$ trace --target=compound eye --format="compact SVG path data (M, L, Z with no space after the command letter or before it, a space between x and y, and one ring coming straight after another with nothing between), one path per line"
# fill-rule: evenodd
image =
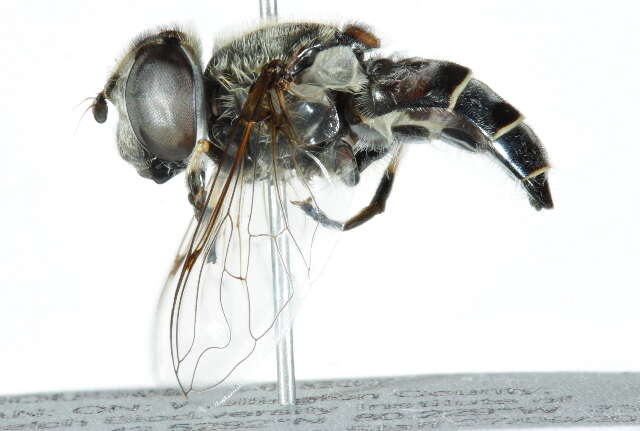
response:
M164 39L161 43L144 46L138 52L128 75L125 90L125 100L127 112L133 131L140 142L152 155L167 161L179 161L187 158L195 145L196 135L196 105L194 89L194 72L192 64L177 39Z

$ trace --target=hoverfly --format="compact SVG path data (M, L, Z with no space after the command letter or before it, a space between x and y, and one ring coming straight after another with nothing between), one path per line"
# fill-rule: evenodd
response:
M107 117L107 100L117 107L119 115L117 138L119 153L142 176L161 184L184 170L194 215L166 284L170 306L168 336L174 373L184 393L209 389L224 381L254 350L258 342L269 334L272 340L278 337L275 324L283 312L295 314L310 278L325 259L333 233L357 227L383 211L391 190L403 146L415 140L440 139L473 152L486 152L500 162L523 186L534 209L553 208L547 177L549 165L542 145L518 111L483 83L473 78L470 70L456 63L418 58L394 60L370 55L380 42L370 30L355 24L341 29L331 25L308 23L269 24L219 45L203 72L201 67L199 42L193 35L173 28L138 37L93 102L94 119L101 124ZM369 205L354 214L348 214L350 192L359 185L361 173L376 163L387 165ZM272 305L270 264L278 267L294 289L280 308ZM276 231L267 221L270 213L283 221Z

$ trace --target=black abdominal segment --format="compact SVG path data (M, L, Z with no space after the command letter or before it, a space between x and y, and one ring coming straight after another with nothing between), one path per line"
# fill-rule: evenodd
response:
M538 138L523 121L523 117L518 110L505 101L485 84L473 78L469 69L450 62L433 60L411 59L396 61L382 58L363 62L369 81L367 88L342 105L349 111L342 114L351 124L357 138L373 140L380 139L386 129L392 130L394 141L401 143L421 138L436 137L471 151L487 152L501 162L522 184L529 195L532 206L537 209L553 207L546 174L549 164L543 147ZM361 163L362 168L366 168L367 163Z

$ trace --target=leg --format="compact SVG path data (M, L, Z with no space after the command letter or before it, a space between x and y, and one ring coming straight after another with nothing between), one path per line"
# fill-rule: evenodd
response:
M339 222L330 218L319 208L314 204L311 198L301 202L291 202L298 206L310 217L324 226L330 228L345 231L350 230L363 224L371 219L375 216L384 212L387 200L390 195L400 157L401 146L398 146L382 177L375 193L369 204L363 208L355 215L344 222Z
M396 156L388 166L383 175L375 193L369 205L362 209L354 216L345 222L343 226L343 230L350 230L363 224L371 219L375 216L384 212L386 206L386 202L391 192L399 159Z
M189 190L188 198L194 209L196 219L199 221L205 209L205 201L207 192L205 183L206 177L204 158L207 157L211 159L214 164L220 164L224 156L222 151L216 147L213 143L205 139L201 139L197 144L192 154L187 167L186 172L187 185Z

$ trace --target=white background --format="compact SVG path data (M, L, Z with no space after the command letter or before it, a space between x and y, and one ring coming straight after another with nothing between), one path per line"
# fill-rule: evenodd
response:
M523 191L487 158L467 154L441 144L417 146L406 154L386 213L343 237L321 284L315 286L296 325L297 374L300 378L498 371L617 370L640 371L638 255L640 251L639 140L640 109L638 9L634 2L600 1L419 1L397 0L380 5L367 1L323 0L319 2L280 0L281 16L336 21L356 20L371 24L383 39L385 52L451 60L471 67L476 75L523 112L548 149L554 167L550 175L556 210L538 213L530 208ZM182 176L161 187L142 179L117 155L114 136L116 117L114 108L106 125L97 125L88 114L73 135L83 109L72 107L100 90L117 58L138 31L173 22L190 24L201 36L207 54L214 37L251 22L258 13L257 0L211 1L3 1L0 7L0 190L3 204L0 219L0 393L126 387L152 385L150 338L152 317L158 292L190 213ZM262 378L273 379L271 367Z

